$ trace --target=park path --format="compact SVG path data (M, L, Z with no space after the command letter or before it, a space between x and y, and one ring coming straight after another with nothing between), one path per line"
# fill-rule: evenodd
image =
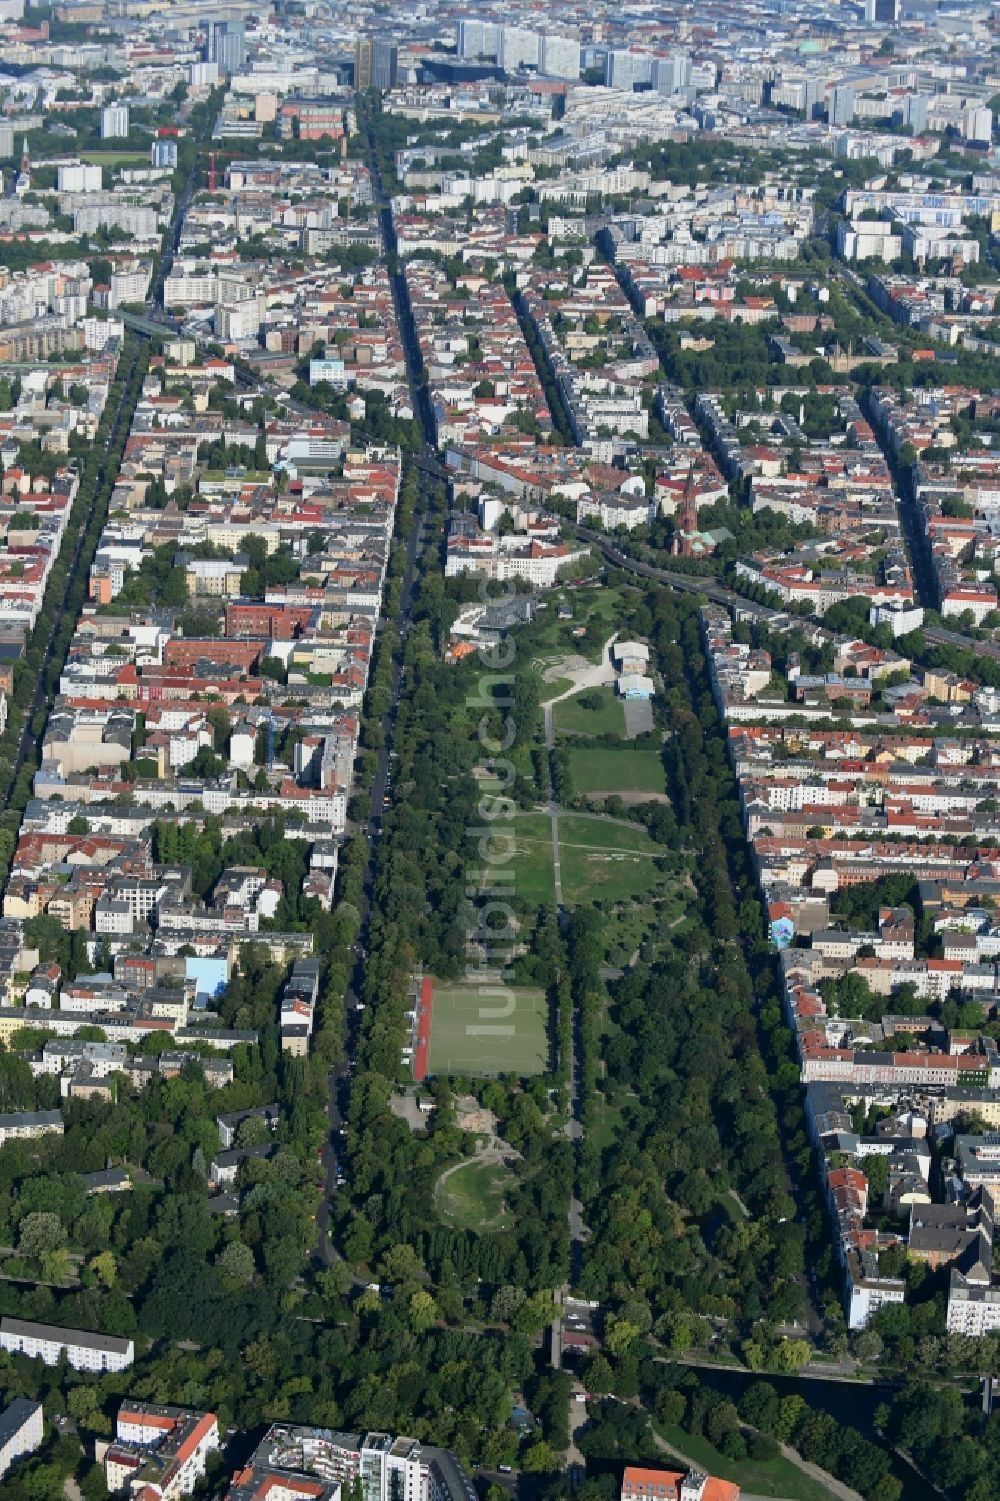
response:
M551 752L555 747L555 736L553 710L554 705L592 687L606 686L615 682L615 674L609 651L617 635L616 631L604 643L599 662L572 670L572 686L543 705L544 732L546 749ZM546 806L550 819L554 880L554 895L557 913L562 912L563 904L559 835L559 805L553 798Z
M564 669L565 675L572 678L572 686L543 704L546 745L550 750L554 748L554 727L552 710L554 705L593 687L614 685L616 676L610 655L610 650L619 633L615 632L603 644L600 661L573 669Z
M570 1032L568 1067L569 1111L564 1131L574 1150L574 1168L568 1210L568 1224L571 1253L570 1282L559 1290L559 1303L564 1298L579 1271L581 1246L586 1234L582 1202L577 1196L578 1170L575 1158L584 1132L580 1115L579 1083L577 1071L579 1018L574 1011ZM548 753L555 749L554 705L588 688L612 684L616 678L609 651L618 633L614 632L603 644L599 661L567 670L573 686L542 705L545 745ZM565 915L562 888L559 831L559 806L554 797L546 806L550 821L556 915L561 930ZM558 1312L551 1329L552 1364L557 1369L561 1368L562 1315ZM582 1458L571 1439L570 1454L571 1462L580 1463Z

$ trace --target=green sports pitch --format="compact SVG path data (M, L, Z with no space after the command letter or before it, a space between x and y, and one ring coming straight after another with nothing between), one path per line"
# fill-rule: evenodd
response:
M529 1077L543 1072L548 1068L547 1003L543 989L506 985L500 994L483 987L433 980L428 1073L438 1075L494 1076L504 1074Z

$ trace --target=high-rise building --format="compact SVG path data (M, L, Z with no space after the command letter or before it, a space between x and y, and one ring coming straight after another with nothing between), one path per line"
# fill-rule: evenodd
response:
M390 38L363 36L356 41L355 54L354 88L359 91L374 88L385 91L396 86L398 75L398 48Z
M608 51L605 74L605 86L630 92L639 84L648 84L652 82L653 58L647 54L638 53L628 50L615 49Z
M964 109L962 120L962 127L961 131L963 138L973 141L987 143L991 142L993 130L993 112L988 106L973 106Z
M514 72L523 66L537 67L539 61L540 39L537 33L526 28L506 25L501 28L499 62L505 72Z
M830 125L843 126L850 124L854 113L854 89L848 85L836 85L831 94L828 107L829 121Z
M472 59L485 58L497 60L499 56L501 27L497 24L477 18L464 18L458 22L458 56L463 59Z
M894 24L900 19L900 0L865 0L865 20L870 24Z
M466 59L477 58L483 55L483 48L485 23L477 18L463 18L458 21L457 32L457 54L459 58Z
M921 94L915 94L907 97L904 102L903 123L910 125L917 136L927 129L928 122L929 96Z
M359 92L370 88L372 83L372 54L373 44L372 39L365 37L359 37L355 46L354 71L354 89Z
M548 77L571 80L580 78L580 67L581 53L579 37L570 35L542 35L539 54L539 73Z
M228 28L217 40L215 60L221 73L229 77L240 71L244 64L246 56L244 32L241 23L224 23Z
M151 165L155 168L166 168L172 170L176 168L178 156L178 145L176 139L168 138L160 138L153 141L151 151Z
M62 193L77 193L100 192L102 188L102 167L80 162L57 166L57 192Z
M206 28L207 33L205 55L205 61L216 62L220 73L229 76L241 69L246 61L246 44L244 23L238 19L219 22L209 21Z
M129 107L126 103L115 103L105 107L102 111L101 118L101 139L128 137L130 128Z
M803 110L807 120L813 120L821 113L824 104L825 92L824 82L820 79L806 79L803 88Z
M685 52L670 53L665 57L655 59L652 65L652 87L659 93L666 95L673 95L689 85L691 78L691 59L689 54Z

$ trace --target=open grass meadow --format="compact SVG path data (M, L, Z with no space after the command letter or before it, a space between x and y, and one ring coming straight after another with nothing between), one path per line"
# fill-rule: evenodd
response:
M664 853L643 828L581 815L566 815L559 818L559 845L563 894L566 904L572 906L587 902L611 899L618 900L650 894L660 882L660 873L655 860Z
M473 1159L455 1168L447 1170L438 1181L435 1191L435 1205L438 1216L445 1225L455 1229L477 1232L505 1229L505 1191L510 1179L510 1173L500 1162Z
M584 688L579 694L553 705L553 721L558 736L613 736L624 737L625 721L623 704L610 686Z
M739 1484L744 1492L757 1496L783 1498L787 1501L833 1501L834 1492L782 1456L766 1461L756 1461L751 1458L736 1462L727 1458L701 1435L690 1435L677 1426L656 1425L662 1436L675 1451L693 1461L710 1474Z
M618 900L649 894L663 881L656 861L666 853L641 826L582 814L561 814L558 822L562 888L564 903L570 907L587 901ZM550 817L544 813L518 814L515 826L514 890L519 900L534 906L553 902L555 889Z
M516 851L514 862L514 891L518 900L532 907L552 903L554 896L554 875L550 816L540 813L519 813L514 824Z
M542 704L547 703L572 689L574 681L567 677L558 677L548 681L542 681L540 687L539 700Z

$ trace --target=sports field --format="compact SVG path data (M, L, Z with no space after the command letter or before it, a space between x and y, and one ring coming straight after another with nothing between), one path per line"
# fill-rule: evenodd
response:
M435 1075L456 1075L492 1076L502 1074L528 1076L543 1073L548 1065L547 1004L544 992L538 988L507 986L499 993L484 988L434 980L432 985L428 1073Z
M659 754L654 750L646 750L593 747L588 749L574 748L569 751L571 782L575 792L608 794L645 792L663 794L665 789L663 766Z

